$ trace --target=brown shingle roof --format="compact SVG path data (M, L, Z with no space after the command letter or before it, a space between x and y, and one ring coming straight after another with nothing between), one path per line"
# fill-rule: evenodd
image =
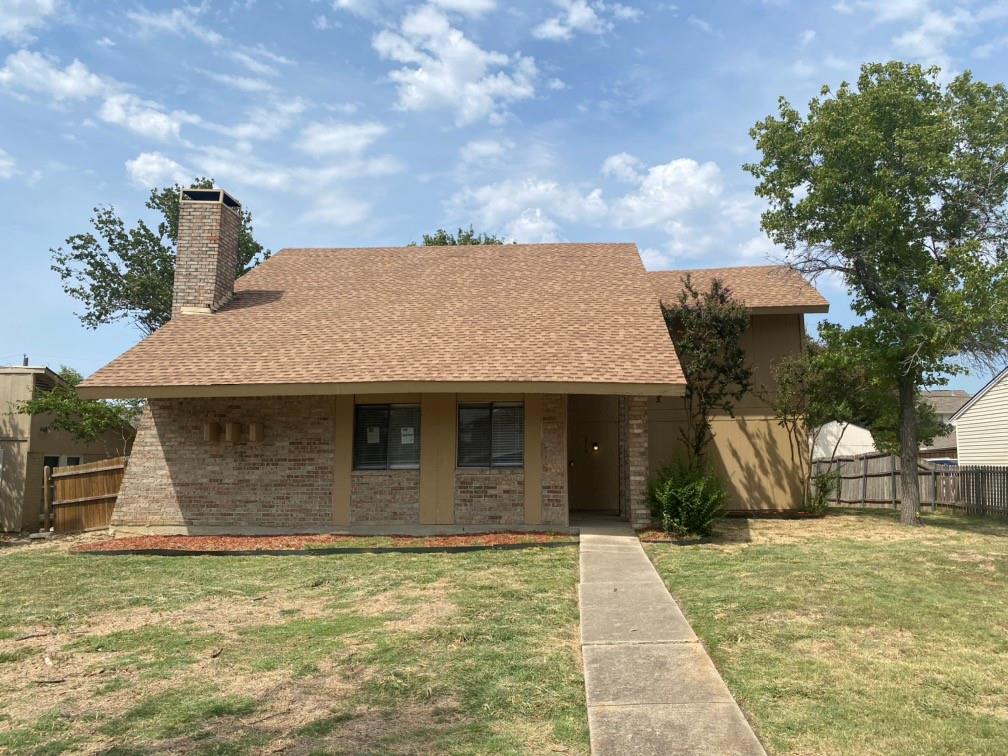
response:
M662 301L670 303L676 301L686 275L690 274L693 285L700 291L708 289L713 279L718 278L731 289L735 297L745 303L753 313L816 312L828 312L828 303L809 282L798 273L782 265L770 265L649 272L653 287Z
M87 396L143 395L162 396L212 392L181 390L185 387L244 387L234 393L344 391L349 383L375 390L407 390L405 384L435 382L464 385L501 383L614 385L634 393L678 393L685 379L634 244L544 244L531 245L284 250L237 281L234 298L216 314L180 315L82 383Z

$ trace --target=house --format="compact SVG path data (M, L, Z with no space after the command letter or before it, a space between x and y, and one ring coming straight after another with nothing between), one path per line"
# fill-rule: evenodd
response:
M971 398L964 403L949 419L956 429L958 460L959 465L1008 465L1008 367L998 373Z
M85 381L80 390L88 397L145 397L147 405L112 520L120 532L227 532L394 531L422 525L444 530L567 526L574 511L616 512L639 528L651 522L645 494L649 475L675 454L686 383L658 303L681 287L681 273L646 273L634 244L575 244L286 250L234 281L239 203L223 190L190 190L183 190L172 320ZM750 400L735 418L716 419L717 462L733 487L734 508L790 508L799 500L800 480L785 437L760 401ZM802 348L804 311L825 311L826 303L803 279L775 268L743 269L734 282L754 313L748 343L759 377L766 379L772 358Z
M32 416L16 411L21 402L31 399L34 392L50 390L62 380L58 375L47 367L27 365L27 358L21 367L0 367L0 528L4 531L38 530L43 504L43 468L74 465L98 460L123 453L128 447L132 433L132 427L119 432L111 431L95 441L87 442L76 439L65 431L49 427L52 417L44 414Z
M922 392L922 398L932 406L940 422L948 424L961 407L971 398L969 393L963 390L952 390L943 389ZM922 445L920 452L920 457L926 459L935 459L956 460L958 455L958 445L956 431L954 427L949 434L937 437L928 445Z

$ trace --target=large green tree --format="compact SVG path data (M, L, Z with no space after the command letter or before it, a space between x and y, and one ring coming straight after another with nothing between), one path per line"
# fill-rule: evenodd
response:
M485 232L475 232L471 224L468 229L458 228L457 232L453 233L441 228L431 234L423 234L421 246L446 246L469 245L502 245L505 241L496 235ZM416 242L411 242L409 246L417 246Z
M52 428L68 432L76 439L86 442L103 441L106 445L106 452L111 455L125 456L127 444L134 434L133 424L139 418L143 404L142 400L84 400L78 393L76 387L82 380L81 374L72 368L62 365L58 372L60 380L52 389L36 392L32 399L18 404L18 411L32 415L47 414L51 415L48 425ZM109 447L107 439L111 435L117 440Z
M845 283L860 323L842 330L844 346L863 369L892 390L902 466L902 522L918 523L919 507L916 467L920 436L917 407L921 387L946 383L949 376L961 372L963 361L990 365L1008 351L1008 90L974 80L968 71L942 86L938 69L891 62L863 65L856 87L843 82L834 92L825 86L803 115L781 97L777 113L757 123L750 132L763 158L745 167L757 180L756 193L769 203L761 224L773 242L785 248L790 266L810 276L836 275Z
M146 207L161 216L155 229L141 219L130 229L112 206L97 206L91 219L92 230L67 237L65 245L51 250L54 271L60 275L65 292L84 305L78 317L86 327L91 328L128 318L145 335L151 334L170 319L179 221L179 198L181 186L175 185L151 190ZM269 257L270 252L253 238L251 213L243 209L236 274L240 275ZM214 185L213 179L197 178L189 186L208 188Z
M833 324L825 323L820 326L820 340L807 339L801 352L778 359L771 367L772 385L762 390L779 424L788 433L792 458L798 463L805 482L804 501L807 506L811 495L814 447L824 426L832 422L848 425L853 424L869 429L878 448L888 453L898 453L898 400L894 385L878 377L859 360L859 353L848 348L844 339L846 332ZM930 404L918 396L917 411L920 444L930 443L934 437L947 431Z

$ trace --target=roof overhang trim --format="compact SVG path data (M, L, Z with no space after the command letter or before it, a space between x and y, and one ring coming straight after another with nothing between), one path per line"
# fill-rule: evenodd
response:
M685 383L651 384L630 383L485 381L479 382L449 381L389 381L387 382L352 383L244 384L226 384L149 386L90 386L83 384L78 387L79 394L85 399L251 397L336 395L396 393L520 393L667 396L684 396Z

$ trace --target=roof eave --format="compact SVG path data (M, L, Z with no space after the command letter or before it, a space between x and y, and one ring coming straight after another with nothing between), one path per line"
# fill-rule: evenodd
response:
M748 307L750 314L804 314L825 313L829 313L829 303L824 304L806 305L794 305L764 306Z
M680 396L685 395L685 382L655 383L614 383L565 381L384 381L380 382L229 384L182 385L79 385L78 392L84 399L113 399L136 398L150 399L232 397L297 396L397 393L515 393Z

